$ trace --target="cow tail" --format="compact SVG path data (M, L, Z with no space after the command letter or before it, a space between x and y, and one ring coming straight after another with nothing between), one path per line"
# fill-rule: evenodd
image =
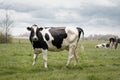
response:
M79 36L78 41L81 40L82 40L81 43L81 49L85 50L84 49L83 43L84 39L84 32L82 28L78 28L79 35L78 38Z

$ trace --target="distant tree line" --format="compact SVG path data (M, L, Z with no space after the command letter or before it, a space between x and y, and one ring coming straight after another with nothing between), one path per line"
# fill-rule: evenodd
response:
M116 35L108 34L104 35L100 34L99 35L97 34L93 34L95 35L90 35L87 37L84 38L87 40L105 40L106 41L110 39L108 38L114 37L118 38L118 36Z
M30 34L26 32L24 33L17 36L18 37L28 37L29 35Z

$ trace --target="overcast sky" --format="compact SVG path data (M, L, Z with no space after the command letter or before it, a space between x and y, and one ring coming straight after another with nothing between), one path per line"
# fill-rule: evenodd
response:
M17 35L22 34L26 32L28 32L26 28L26 27L31 26L36 23L39 27L43 26L41 27L48 26L46 27L56 26L65 27L63 26L79 27L83 28L85 32L85 36L92 34L112 34L120 36L120 0L0 0L2 3L0 6L0 15L4 15L5 11L4 11L7 6L10 15L14 21L14 26L11 30L11 32L13 35Z

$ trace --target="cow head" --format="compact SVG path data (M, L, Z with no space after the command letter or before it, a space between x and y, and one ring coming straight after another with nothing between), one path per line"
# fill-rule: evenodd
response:
M38 35L39 31L43 30L43 28L38 28L38 26L34 24L32 27L27 27L27 30L30 31L31 31L30 36L30 40L33 41L38 41Z

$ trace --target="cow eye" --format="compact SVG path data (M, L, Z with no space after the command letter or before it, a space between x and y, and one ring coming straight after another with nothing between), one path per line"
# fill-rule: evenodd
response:
M34 35L34 31L31 27L31 35L35 36Z

